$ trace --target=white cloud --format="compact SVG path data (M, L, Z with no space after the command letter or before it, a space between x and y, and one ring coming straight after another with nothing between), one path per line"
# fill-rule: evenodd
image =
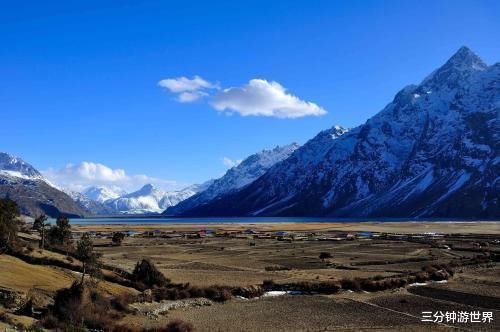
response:
M196 91L192 92L183 92L178 95L177 100L182 103L188 103L196 101L208 95L206 92L200 91Z
M223 157L222 161L224 165L228 168L231 168L236 166L240 164L242 162L241 158L240 160L233 160L227 157Z
M165 189L171 189L178 186L175 181L156 178L141 174L133 175L129 175L122 169L113 169L105 165L98 163L84 161L78 164L67 164L65 167L58 169L51 168L41 173L50 181L60 187L76 191L81 191L91 186L100 185L123 189L128 192L136 190L142 186L149 183L153 184Z
M312 102L305 101L287 92L285 88L277 82L260 79L253 79L241 87L233 87L220 90L219 85L205 80L199 76L194 76L193 79L182 77L161 80L158 85L167 89L172 93L177 95L177 101L184 103L189 103L194 102L206 97L211 97L210 105L216 110L229 115L237 113L243 116L262 116L282 118L297 118L307 116L320 116L326 114L326 110Z
M218 89L218 85L210 82L204 79L199 76L195 75L192 79L185 77L181 77L166 79L159 81L158 84L159 86L167 89L172 93L177 94L177 100L183 103L187 103L196 101L208 95L209 94L203 90Z
M276 82L259 79L251 79L249 83L241 87L235 87L222 90L215 96L211 104L217 111L223 111L236 112L243 116L263 116L283 118L297 118L307 116L318 116L326 114L326 111L315 103L304 101L293 95L289 94L283 86Z

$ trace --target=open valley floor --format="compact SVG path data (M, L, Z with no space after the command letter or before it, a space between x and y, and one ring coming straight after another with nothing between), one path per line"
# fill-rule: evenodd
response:
M497 222L466 222L380 223L363 223L196 224L120 225L76 225L72 227L74 242L84 233L90 234L96 251L102 255L103 276L96 286L100 293L109 298L127 296L134 299L127 302L128 309L116 315L117 323L131 330L145 328L156 329L178 320L190 324L198 331L244 331L377 330L419 331L423 329L442 330L500 330L500 228ZM70 285L81 276L81 263L67 254L36 248L37 232L26 232L19 235L27 244L25 249L1 255L0 291L4 295L0 319L5 326L29 326L36 323L42 313L53 303L57 291ZM150 299L143 294L150 294L128 280L138 262L147 258L178 289L177 294L160 297L154 288ZM433 317L431 322L423 322L425 312L440 313L480 313L479 321L449 321ZM223 300L211 298L207 290L213 289L229 289L232 295ZM31 315L19 310L28 298L33 301ZM112 235L118 232L123 233L124 238L120 245L112 244ZM206 291L202 296L193 295L193 289ZM490 313L493 318L490 322L482 318ZM14 304L8 303L7 298L13 299Z

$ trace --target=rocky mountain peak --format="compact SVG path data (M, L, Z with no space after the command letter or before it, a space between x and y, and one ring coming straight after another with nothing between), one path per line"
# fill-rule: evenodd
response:
M444 66L452 66L456 68L461 69L470 68L478 70L483 70L487 68L487 64L483 62L483 61L479 56L466 46L462 46L447 62Z
M488 66L482 59L471 50L464 46L459 49L445 64L436 70L423 81L422 85L428 88L453 88L468 78L473 73L486 70Z
M40 172L39 172L31 165L27 163L19 157L16 157L7 153L0 152L0 170L10 175L15 176L26 178L43 179L43 177Z

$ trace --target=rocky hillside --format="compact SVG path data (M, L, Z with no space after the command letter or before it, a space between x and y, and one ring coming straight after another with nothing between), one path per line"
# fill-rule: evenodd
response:
M444 64L420 83L403 88L385 108L362 125L342 135L330 135L328 130L319 134L285 160L276 164L255 181L239 190L213 200L207 204L195 206L178 214L188 216L328 216L351 217L427 217L500 218L500 114L500 63L488 66L468 48L463 47Z
M240 164L228 170L224 176L214 181L206 189L191 197L168 209L164 214L182 214L183 212L205 204L217 198L240 189L254 181L265 173L274 165L279 162L288 158L299 147L296 143L283 146L278 146L270 150L264 150L258 153L252 155L243 160Z
M50 183L32 166L21 159L5 153L0 153L0 198L8 198L17 202L22 214L34 217L41 213L44 213L52 217L56 217L62 214L69 216L83 216L89 213L77 204L65 193Z

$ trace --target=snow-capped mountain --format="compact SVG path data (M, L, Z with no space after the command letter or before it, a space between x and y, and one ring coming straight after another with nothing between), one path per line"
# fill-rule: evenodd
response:
M104 215L113 214L114 212L113 210L102 203L98 201L91 199L84 194L79 192L68 190L62 190L67 194L82 208L89 212L90 214L95 215Z
M271 150L264 150L250 156L244 160L238 165L228 170L224 176L214 181L206 189L174 206L168 209L165 214L180 214L195 207L206 203L228 193L233 192L245 186L254 181L261 176L275 164L289 157L293 152L299 148L298 144L293 143L282 147L278 146ZM345 129L339 128L339 133Z
M213 215L323 216L364 217L445 217L500 218L500 63L488 66L468 48L463 47L442 66L417 85L410 85L401 90L385 108L362 125L340 136L322 132L296 151L287 159L274 165L262 176L244 188L203 205L184 211L182 215L208 216Z
M109 200L118 198L128 193L120 188L113 188L102 186L93 186L88 188L82 192L85 196L94 201L101 203L103 203Z
M164 191L149 184L147 184L137 191L114 199L106 200L105 205L109 208L119 213L136 214L159 213L171 206L173 206L204 189L204 185L194 185L178 191Z
M0 152L0 175L13 177L25 179L30 180L41 180L46 181L42 174L32 166L20 158L9 154Z
M65 193L45 179L40 172L31 165L20 158L9 154L0 152L0 198L8 198L16 201L22 214L34 217L39 214L44 213L52 217L56 217L62 214L70 216L82 216L89 213L79 206Z

